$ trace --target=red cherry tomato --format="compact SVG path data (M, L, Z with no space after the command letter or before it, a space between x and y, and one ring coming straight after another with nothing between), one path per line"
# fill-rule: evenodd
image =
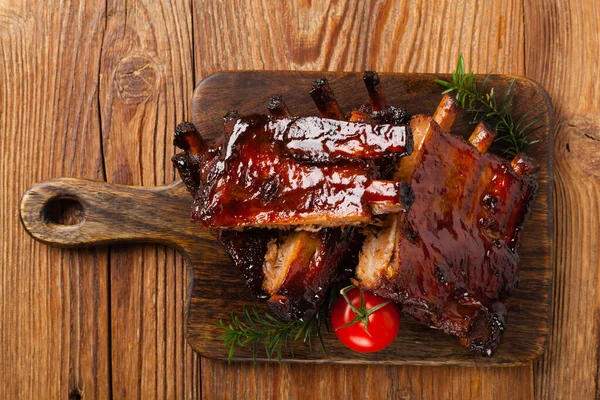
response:
M374 352L382 350L390 344L397 335L400 325L400 318L397 306L392 302L368 292L363 292L364 302L361 308L361 291L357 288L353 288L345 292L350 303L359 311L359 318L344 296L340 296L332 308L331 323L337 337L346 347L359 352ZM364 329L364 321L368 318L367 328L368 334ZM377 305L382 305L378 310L372 311ZM352 320L358 321L347 326Z

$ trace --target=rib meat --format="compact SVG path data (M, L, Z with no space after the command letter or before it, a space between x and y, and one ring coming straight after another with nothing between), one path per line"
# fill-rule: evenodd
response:
M268 307L281 319L286 320L307 319L317 310L319 305L324 298L331 284L347 276L342 261L356 236L356 228L324 228L317 231L292 231L286 232L280 231L280 237L272 240L268 245L263 268L264 275L263 290L269 294Z
M379 212L378 203L384 202L386 212L399 211L406 208L407 185L392 181L380 181L373 160L390 153L402 155L411 151L410 132L405 126L363 124L312 117L272 117L261 115L236 118L226 125L223 143L213 151L217 156L199 157L199 188L195 191L192 219L209 228L237 228L251 226L276 228L297 225L339 226L364 224L372 221L373 211Z
M354 226L373 222L373 216L393 212L405 212L413 200L409 185L383 178L382 167L412 152L412 135L401 110L386 106L382 93L377 100L378 107L355 110L363 118L346 121L326 79L318 79L310 92L322 117L293 117L280 95L272 97L267 106L272 116L256 115L241 117L234 112L226 114L224 134L211 148L207 146L191 124L183 123L176 129L175 144L183 150L172 159L194 198L192 218L207 227L220 229L220 239L257 297L269 297L268 303L271 310L283 320L306 318L314 313L331 283L343 275L342 259L357 236ZM368 89L373 81L364 78Z
M495 135L482 123L475 129L468 143L461 138L448 133L458 110L457 103L449 96L445 96L433 118L422 115L414 116L411 123L416 148L412 155L403 159L396 171L395 178L410 183L415 195L415 202L408 213L388 216L385 228L374 229L366 238L359 260L355 282L358 286L401 304L404 311L429 326L459 337L462 345L489 356L497 349L504 326L506 310L504 302L508 295L518 284L518 255L519 235L533 202L537 188L538 171L523 154L517 155L511 165L494 155L486 153Z

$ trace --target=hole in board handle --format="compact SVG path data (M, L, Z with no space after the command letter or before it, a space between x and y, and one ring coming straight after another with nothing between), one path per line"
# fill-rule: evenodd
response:
M42 219L47 224L70 226L79 225L85 220L85 211L81 202L77 199L73 197L63 196L57 196L48 200L44 205L42 209Z

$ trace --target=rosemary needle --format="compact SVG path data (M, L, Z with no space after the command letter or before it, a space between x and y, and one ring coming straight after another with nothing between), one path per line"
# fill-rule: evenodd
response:
M229 348L228 361L231 362L236 349L245 347L251 350L255 362L260 347L264 346L265 352L269 359L275 358L280 362L283 349L288 347L288 341L292 341L290 349L293 355L293 341L301 340L311 345L311 338L316 335L321 343L322 350L326 354L320 331L321 324L327 311L324 307L307 321L298 320L289 322L282 321L267 312L261 313L255 304L251 309L244 307L240 317L232 311L230 324L225 324L221 319L217 325L226 332L218 337L223 340L225 346Z
M484 121L494 126L498 134L495 141L502 144L505 155L514 156L540 140L530 140L531 135L543 127L543 125L535 125L540 121L541 116L525 123L525 119L533 107L529 109L515 122L511 115L513 96L512 92L515 80L511 81L501 101L499 103L493 88L485 90L490 75L489 73L478 86L473 72L466 73L464 59L461 53L455 70L452 75L452 82L436 79L435 82L446 88L442 94L455 92L456 101L472 116L474 122Z

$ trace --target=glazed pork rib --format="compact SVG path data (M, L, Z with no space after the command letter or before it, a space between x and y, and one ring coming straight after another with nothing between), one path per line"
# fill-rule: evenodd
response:
M272 117L257 115L241 117L232 111L225 116L225 135L210 149L192 125L184 123L176 128L175 144L184 151L172 159L194 198L192 218L207 227L220 229L219 238L258 299L268 297L269 308L282 319L291 320L310 317L317 309L331 283L341 276L341 260L356 237L353 225L369 223L374 215L406 211L412 202L412 193L408 185L394 181L381 179L380 165L410 153L412 149L412 136L401 111L386 105L382 93L372 104L377 104L377 110L365 107L360 111L361 119L346 121L326 79L318 79L310 92L322 117L292 117L286 104L280 96L271 97L267 106ZM369 89L377 75L373 72L369 78L365 74L365 85ZM275 227L285 230L265 229Z
M191 218L210 228L235 228L254 226L274 228L295 225L341 226L370 223L374 212L379 212L383 203L387 212L400 211L405 208L406 185L393 181L377 180L377 171L370 159L381 157L388 152L406 154L407 128L397 126L377 126L311 117L303 118L273 118L255 115L241 118L226 124L226 145L222 148L220 156L207 161L201 168L201 179L205 182L195 196L195 208Z
M482 124L478 125L468 142L449 133L459 108L455 100L446 94L432 118L422 115L414 116L411 123L416 148L412 155L403 159L396 170L395 179L410 182L415 195L415 201L409 213L387 217L387 227L375 230L367 236L360 255L354 284L401 304L404 311L426 325L459 337L462 345L489 356L497 349L505 323L505 299L518 282L518 259L519 234L532 206L537 188L538 171L524 154L517 155L510 164L491 154L486 153L496 134Z
M263 289L270 296L268 303L271 310L283 320L306 319L315 312L331 284L343 278L347 278L353 271L346 264L353 268L356 264L361 238L353 226L343 228L324 228L316 232L280 232L279 237L271 239L265 256ZM375 84L380 88L378 74L367 71L363 77L374 109L363 107L350 113L350 121L372 124L379 123L402 125L409 121L402 110L387 106L382 92L374 99L371 88ZM310 93L322 117L343 118L343 114L326 80L320 79L314 83ZM381 166L396 161L405 154L400 152L371 153L371 157L377 156L376 170L379 177L385 177L385 169ZM372 198L369 204L374 215L396 211L387 199L376 200ZM273 97L268 106L271 114L278 116L289 116L288 108L280 97ZM403 185L403 204L408 205L412 203L412 193L407 185ZM374 141L385 140L385 130L377 128L381 136L370 136L373 148L382 147ZM386 181L375 181L374 185L381 185L375 192L382 193L385 189ZM342 141L338 135L330 139L339 142L342 147L349 147L352 143ZM367 152L363 151L360 156L367 157ZM354 118L360 114L360 119Z
M194 204L192 219L207 227L220 229L250 227L286 228L292 225L346 226L370 223L374 214L402 211L407 208L407 197L409 190L406 184L378 179L378 171L374 161L393 154L399 156L412 152L412 136L407 125L377 124L333 120L329 118L252 115L245 117L231 118L226 122L224 136L218 146L209 149L191 123L176 128L175 144L185 151L175 156L174 161L184 180L192 185ZM326 110L328 116L338 114Z

